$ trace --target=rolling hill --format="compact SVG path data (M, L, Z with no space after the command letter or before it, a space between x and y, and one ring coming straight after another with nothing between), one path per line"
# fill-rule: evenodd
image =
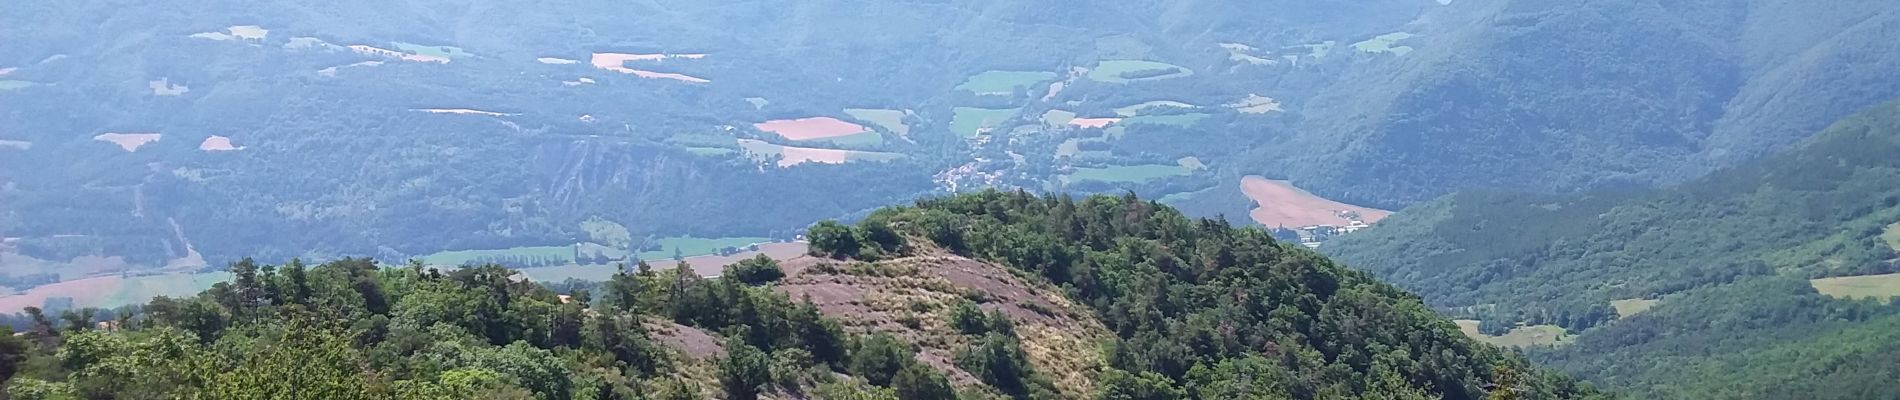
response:
M1777 397L1802 391L1815 398L1891 397L1891 391L1851 385L1829 388L1828 382L1854 382L1855 375L1891 373L1888 364L1875 361L1891 355L1892 323L1900 310L1886 298L1833 297L1809 279L1900 273L1894 248L1883 238L1900 215L1900 150L1900 103L1887 103L1844 119L1785 153L1667 188L1568 195L1474 192L1451 195L1397 214L1378 227L1328 243L1325 252L1421 295L1434 307L1505 328L1517 323L1559 325L1577 334L1574 344L1532 352L1533 358L1609 386L1661 397L1676 397L1705 391L1719 397ZM1631 301L1646 301L1654 307L1622 316L1613 304ZM1770 370L1742 365L1777 365Z

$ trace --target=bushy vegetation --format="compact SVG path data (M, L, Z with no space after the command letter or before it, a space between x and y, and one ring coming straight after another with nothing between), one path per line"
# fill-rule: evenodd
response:
M1900 220L1900 158L1900 104L1885 104L1844 120L1788 152L1667 189L1564 195L1476 192L1459 194L1403 212L1372 229L1329 242L1323 250L1420 294L1430 303L1455 314L1484 319L1489 327L1504 328L1520 323L1560 325L1580 334L1571 346L1531 352L1533 356L1577 375L1648 396L1776 397L1797 392L1812 398L1880 398L1896 394L1857 384L1830 385L1869 374L1890 373L1891 365L1840 360L1880 360L1896 337L1888 327L1900 307L1884 300L1831 299L1818 293L1807 279L1895 272L1897 256L1881 237L1887 225ZM1655 306L1639 314L1618 316L1611 300L1656 299Z
M1536 376L1508 389L1538 398L1595 397L1595 392L1559 377L1537 373L1514 355L1470 340L1412 296L1300 248L1280 243L1258 229L1236 229L1220 221L1190 219L1167 207L1134 198L1099 196L1078 200L1065 196L1040 197L1022 192L987 192L918 202L915 207L884 209L853 225L826 223L814 229L813 252L830 256L864 250L866 242L817 239L869 237L868 231L895 229L911 251L932 248L999 262L1063 288L1077 302L1088 305L1117 337L1107 353L1110 368L1098 391L1106 395L1196 393L1204 398L1291 397L1485 398L1495 386L1494 367ZM974 348L959 355L957 365L1005 393L1032 399L1047 388L1024 363L1006 318L983 317L973 307L957 306L950 315L957 331L981 337ZM839 233L819 235L819 228Z

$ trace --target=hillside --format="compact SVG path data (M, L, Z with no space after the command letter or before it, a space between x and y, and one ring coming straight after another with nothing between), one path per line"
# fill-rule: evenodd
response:
M1775 393L1853 381L1850 377L1880 372L1896 338L1890 327L1900 309L1889 302L1892 287L1869 286L1860 294L1873 300L1840 297L1819 278L1877 275L1900 272L1890 237L1900 209L1900 123L1900 103L1888 103L1844 119L1787 152L1666 189L1561 196L1494 192L1459 193L1405 211L1376 228L1328 243L1325 251L1422 296L1434 307L1486 322L1497 333L1516 323L1559 325L1579 334L1571 345L1532 354L1588 379L1654 394L1715 390L1744 397L1774 397ZM1859 387L1837 387L1813 395L1840 398L1891 397L1894 393ZM1734 369L1750 365L1779 365L1775 370ZM1654 305L1643 312L1627 304Z
M1818 9L1808 3L1777 0L1608 1L1460 0L1454 6L1435 9L1395 31L1407 34L1391 46L1405 51L1368 67L1343 70L1343 76L1296 109L1308 119L1288 145L1258 148L1260 165L1269 165L1316 193L1358 204L1394 209L1468 188L1558 192L1676 183L1697 177L1711 170L1771 154L1857 110L1900 96L1900 79L1888 72L1900 65L1900 45L1889 39L1900 31L1900 5L1884 0L1840 1Z
M1188 218L1155 203L1112 197L1074 199L991 191L880 210L856 226L824 222L811 230L816 255L779 261L761 257L727 266L719 278L699 278L687 265L670 272L635 266L600 284L569 282L550 287L517 279L517 273L493 265L445 271L419 266L383 268L361 259L312 266L232 264L233 279L193 298L162 298L112 317L75 309L58 319L36 314L21 336L0 335L14 399L49 399L124 395L243 398L321 394L322 398L529 398L544 399L713 398L922 399L979 398L1417 398L1478 399L1507 391L1519 398L1595 398L1603 396L1562 377L1532 368L1511 353L1466 339L1414 297L1255 230Z

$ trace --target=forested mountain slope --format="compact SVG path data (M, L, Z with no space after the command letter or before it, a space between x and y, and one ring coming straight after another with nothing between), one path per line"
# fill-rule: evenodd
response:
M1900 103L1887 103L1846 118L1785 153L1665 189L1566 195L1472 192L1456 194L1408 210L1373 229L1329 243L1324 249L1347 263L1421 294L1429 304L1503 328L1517 322L1560 325L1580 334L1572 345L1532 353L1580 376L1656 394L1683 394L1706 390L1743 397L1774 397L1866 376L1891 374L1896 309L1882 293L1874 300L1837 299L1818 293L1808 279L1900 272L1891 238L1900 218L1900 130ZM1812 395L1839 398L1892 397L1892 391L1844 384ZM1611 301L1640 301L1655 300L1653 310L1619 316Z
M763 257L728 266L720 278L702 279L685 268L666 272L632 267L599 286L570 282L559 285L565 296L492 265L445 272L416 266L383 268L359 259L314 266L233 264L234 280L192 298L156 300L139 311L96 319L77 311L58 323L42 315L20 336L0 335L16 400L114 397L251 398L312 395L340 399L532 398L537 399L727 398L906 399L995 398L1224 399L1237 398L1598 398L1604 396L1563 377L1531 368L1517 355L1467 339L1410 295L1302 249L1275 242L1257 229L1235 229L1221 222L1190 219L1156 203L1116 197L1070 198L990 191L881 210L857 224L820 223L810 232L817 257L779 263Z
M1262 149L1267 163L1279 158L1292 178L1320 193L1392 209L1466 188L1569 192L1582 188L1642 186L1692 179L1714 168L1753 159L1794 142L1859 109L1900 96L1900 79L1889 72L1899 66L1900 4L1883 0L1841 1L1820 8L1809 2L1777 0L1618 0L1575 2L1532 0L1458 0L1457 6L1434 10L1401 30L1416 35L1400 41L1410 53L1370 68L1353 69L1301 108L1308 120L1291 146Z

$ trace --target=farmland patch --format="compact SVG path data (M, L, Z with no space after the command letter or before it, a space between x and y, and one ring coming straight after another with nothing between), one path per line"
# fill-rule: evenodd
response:
M952 132L963 138L973 138L988 132L1017 115L1020 110L1012 108L1008 109L989 109L970 107L956 107L950 126Z
M1180 127L1190 127L1209 116L1209 114L1193 113L1186 114L1166 115L1146 115L1128 118L1120 121L1124 124L1129 125L1147 124L1158 125L1168 125Z
M1568 344L1572 339L1563 328L1553 325L1518 326L1503 336L1492 336L1481 333L1478 328L1480 322L1476 320L1454 320L1462 333L1474 339L1493 345L1505 347L1525 347L1545 345L1559 345Z
M1293 186L1289 182L1270 180L1257 176L1246 176L1240 181L1241 191L1257 205L1250 213L1250 217L1256 222L1269 227L1283 226L1288 227L1298 227L1316 225L1329 225L1344 226L1350 224L1353 216L1368 224L1375 223L1392 213L1388 211L1350 205L1322 198Z
M771 120L754 124L754 127L762 131L773 133L790 140L800 141L826 139L842 137L867 132L867 127L830 117L810 117L808 118Z
M1360 52L1371 54L1388 53L1400 56L1403 56L1413 51L1413 48L1409 46L1393 46L1399 42L1413 37L1416 35L1406 32L1395 32L1377 36L1368 40L1352 44L1351 47Z
M1824 278L1810 280L1811 285L1820 293L1831 297L1855 299L1862 298L1870 298L1885 301L1900 297L1900 273L1888 274Z
M1617 312L1620 318L1625 318L1647 311L1660 301L1655 299L1649 299L1635 298L1631 299L1612 300L1610 304Z
M179 84L173 84L169 82L169 78L163 78L147 82L148 86L152 91L154 95L161 96L177 96L190 92L187 86Z
M1098 168L1079 167L1064 177L1065 182L1099 181L1104 182L1141 182L1175 176L1183 176L1191 174L1191 170L1180 165L1146 164L1145 165L1113 166Z
M882 109L845 109L844 112L854 118L870 122L900 136L908 136L910 128L904 121L906 113L900 110Z
M1125 117L1131 117L1141 115L1152 109L1163 108L1198 109L1199 106L1178 101L1166 100L1153 100L1116 108L1115 114Z
M206 152L229 151L242 150L244 147L234 145L228 137L214 135L208 137L200 144L199 149Z
M1104 60L1088 73L1089 79L1103 82L1116 83L1126 83L1140 81L1160 80L1193 76L1193 72L1187 68L1162 62L1143 60Z
M970 77L964 82L956 87L955 90L969 91L980 95L1011 94L1016 90L1029 88L1039 83L1054 79L1058 76L1055 72L1041 71L1013 71L991 70Z
M1232 103L1225 104L1226 107L1233 109L1245 114L1261 114L1272 112L1284 111L1281 103L1273 98L1252 94L1247 97Z
M152 142L159 141L162 135L158 133L103 133L94 137L95 140L111 143L119 146L127 152L134 152L141 147Z

